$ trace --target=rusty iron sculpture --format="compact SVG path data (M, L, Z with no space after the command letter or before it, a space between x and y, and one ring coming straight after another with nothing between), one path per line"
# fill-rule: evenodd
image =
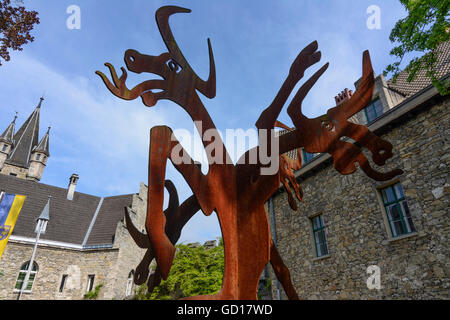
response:
M198 202L194 194L189 197L180 205L177 191L173 182L169 180L165 180L165 187L169 194L169 201L167 209L164 212L166 219L165 231L171 243L175 245L180 237L182 229L184 226L194 214L200 210ZM155 271L149 276L149 268L150 264L154 258L154 253L149 239L147 235L139 231L134 225L129 213L130 209L126 206L125 211L125 215L126 227L136 244L141 248L147 249L141 262L137 267L134 278L135 284L140 285L144 283L148 278L147 285L148 291L152 292L154 288L160 284L161 278L160 268L157 266Z
M224 245L225 264L222 288L217 294L192 297L188 299L256 299L258 282L264 266L270 262L289 299L298 299L287 268L279 254L270 234L265 204L282 182L285 187L288 180L293 185L297 198L301 201L302 193L292 172L300 168L301 160L299 150L297 160L293 161L283 156L288 151L302 148L311 153L328 153L333 157L335 169L343 175L355 172L357 163L366 175L376 180L387 180L402 173L399 169L384 173L374 170L360 148L365 146L372 154L373 161L381 167L392 155L392 145L374 134L365 126L353 123L347 120L367 105L372 99L374 78L368 50L363 53L363 73L361 83L354 95L347 101L336 107L329 109L325 115L311 120L303 115L301 107L303 99L328 66L328 62L300 87L286 110L296 128L286 128L289 132L276 138L279 147L276 151L270 139L276 125L283 127L277 120L282 109L295 86L303 77L305 70L320 60L317 42L313 42L300 52L290 68L288 76L271 104L261 114L256 123L257 129L264 133L259 136L259 145L245 153L237 163L233 164L219 135L215 135L213 139L201 139L205 150L214 149L208 156L209 169L206 176L173 136L171 128L164 126L153 127L150 132L148 204L146 222L147 235L134 228L127 213L127 225L133 238L142 247L148 249L139 267L137 281L142 284L148 275L148 265L154 256L157 263L157 271L148 279L151 288L169 275L175 252L174 245L184 224L200 209L207 217L215 210L220 224ZM207 130L217 130L197 92L209 98L214 98L216 90L215 64L210 39L208 42L210 72L206 81L197 76L179 49L169 26L169 16L178 13L189 13L189 9L173 6L164 6L156 11L156 22L168 51L157 56L144 55L134 50L126 50L124 59L128 70L137 73L151 73L161 76L161 80L147 80L129 90L126 85L127 71L122 67L122 75L118 77L113 66L105 62L111 74L112 82L100 71L96 72L114 95L126 100L141 98L144 105L152 107L161 99L171 100L183 108L195 123L201 138ZM179 207L173 184L165 180L166 164L169 159L182 175L194 194ZM250 153L261 148L264 139L268 152L278 152L282 165L275 174L260 174L266 165L258 156L256 163L249 163ZM164 190L165 186L171 195L169 208L163 213ZM295 209L297 204L291 198L290 205ZM347 136L359 144L345 141ZM178 161L181 153L184 161Z
M301 149L297 147L296 151L296 155L292 157L285 153L280 155L279 165L280 177L280 181L285 188L288 198L288 202L291 208L296 211L298 208L297 203L292 195L292 191L289 185L292 185L297 199L301 202L303 201L303 193L302 189L295 176L295 172L302 168L302 156ZM290 128L281 122L276 120L275 127L284 128L287 132L291 132L295 129Z

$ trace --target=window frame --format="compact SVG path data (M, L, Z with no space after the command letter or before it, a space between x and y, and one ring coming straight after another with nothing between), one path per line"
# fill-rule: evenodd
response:
M306 152L304 148L302 148L302 159L303 161L302 165L306 164L310 162L315 158L316 154L314 153L312 153ZM312 156L308 159L307 155L311 155Z
M26 276L28 269L30 261L29 259L28 261L27 261L21 265L14 287L14 292L20 292L22 286ZM27 287L21 292L24 293L31 293L33 289L34 284L36 280L38 271L39 271L39 267L35 260L34 262L33 260L33 266L31 271L30 272L30 276L28 280ZM18 289L17 287L19 283L20 280L20 287ZM22 274L24 278L20 279ZM30 287L30 289L26 288Z
M329 251L328 241L326 233L326 229L327 227L324 221L323 215L322 213L318 213L314 215L309 217L308 217L310 221L312 236L314 251L315 258L320 258L329 256L330 252ZM322 240L317 243L316 238L316 233L318 233L321 232L322 234ZM318 245L320 246L322 243L322 248L325 248L324 253L319 254ZM316 218L319 223L317 229L314 225L314 221Z
M66 286L67 281L68 277L68 274L63 274L61 280L59 288L59 293L63 293Z
M94 290L94 284L95 278L95 274L89 274L88 277L87 285L86 289L86 293L91 291Z
M134 270L131 270L129 274L128 275L126 283L126 289L125 296L129 296L132 295L134 279Z
M384 216L386 219L387 225L389 226L390 234L389 234L392 239L395 239L413 234L417 232L417 230L413 220L409 209L407 200L404 194L403 186L401 185L400 181L395 181L387 185L382 186L378 188L379 194L380 199L383 207ZM397 219L392 218L392 215L389 209L390 209L392 205L395 205L398 215ZM400 221L401 229L406 232L398 233L395 229L395 223ZM390 201L386 191L390 189L393 195L393 199L394 200ZM397 186L401 187L401 195L397 194ZM403 203L405 203L408 209L408 213L405 212L405 208L403 207Z
M378 118L384 113L383 110L383 105L380 98L378 97L377 97L371 101L364 109L364 113L366 118L367 123L371 123L372 122ZM381 105L381 112L382 113L378 114L374 103L378 101L380 101ZM369 108L372 109L375 116L373 119L369 119L369 115L368 110Z

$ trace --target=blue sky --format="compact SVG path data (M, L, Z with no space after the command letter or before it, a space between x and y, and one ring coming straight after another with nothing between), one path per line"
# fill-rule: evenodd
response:
M77 191L102 196L108 196L138 192L140 181L147 183L149 131L154 125L167 125L174 129L186 129L193 132L193 125L188 115L178 106L168 101L161 101L153 108L146 108L140 100L124 101L112 95L94 72L100 70L108 74L104 62L111 62L118 71L123 64L123 53L130 48L146 54L157 55L167 51L161 38L154 17L155 10L163 5L178 5L192 9L192 13L174 15L170 20L174 35L187 60L200 77L207 78L209 65L206 38L211 39L216 64L217 82L217 96L212 100L202 97L205 105L219 130L252 128L261 111L270 104L285 78L292 62L300 51L313 40L317 40L323 58L305 74L305 79L327 61L331 64L305 100L304 111L307 116L318 116L334 105L334 96L345 88L354 89L354 82L361 76L361 57L364 50L369 49L375 74L380 74L387 64L394 62L388 51L393 47L389 39L389 34L395 23L406 14L398 0L322 1L278 0L199 0L191 1L97 0L35 0L25 2L26 7L38 11L41 23L34 29L35 41L25 46L22 52L13 52L11 60L0 67L0 131L4 130L18 111L17 125L21 125L33 110L44 92L46 97L41 110L41 138L51 124L50 148L51 156L41 182L66 188L71 173L80 174ZM205 217L199 212L183 231L180 242L203 242L220 236L220 230L216 216ZM167 176L175 182L182 201L191 194L190 189L179 174L169 165ZM66 26L69 5L78 5L81 11L81 29L70 30ZM380 7L380 29L368 29L366 22L370 15L366 11L371 4ZM127 81L129 88L153 76L129 73ZM284 109L279 120L292 125Z

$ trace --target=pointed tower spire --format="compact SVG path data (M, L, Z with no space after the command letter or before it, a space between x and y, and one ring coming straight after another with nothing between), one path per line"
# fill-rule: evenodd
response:
M39 125L40 110L42 102L45 98L41 97L38 105L33 112L25 122L19 129L14 136L15 147L14 148L6 161L6 163L23 167L28 169L32 149L38 145Z
M11 144L12 146L14 143L14 138L15 126L15 122L17 118L17 111L14 118L14 119L4 132L0 135L0 141Z
M49 213L50 209L50 201L52 197L50 196L48 196L48 199L46 204L43 210L40 215L36 220L44 220L49 221L50 219Z
M14 147L14 143L15 121L17 117L17 111L14 119L4 132L0 135L0 172L4 166L5 161L8 157L11 152L12 148Z
M36 148L33 149L33 153L35 152L39 152L44 154L48 157L50 156L49 151L49 134L51 127L49 126L47 131L46 133L39 143Z
M40 108L43 100L44 100L44 98L42 95L38 104L37 108Z

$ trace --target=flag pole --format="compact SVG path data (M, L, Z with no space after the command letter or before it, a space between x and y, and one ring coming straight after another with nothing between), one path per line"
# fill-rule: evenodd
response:
M49 212L51 195L50 197L49 195L47 203L42 212L40 216L38 217L37 222L36 230L35 231L37 234L33 251L31 259L28 266L27 272L19 292L17 300L20 300L23 290L27 288L28 283L31 271L32 271L33 266L39 240L41 233L45 234L46 227L47 223L49 220Z
M37 249L38 242L40 237L41 230L39 227L37 235L31 259L29 263L26 275L21 287L17 300L20 300L23 290L26 289L30 275L34 262L35 256Z

